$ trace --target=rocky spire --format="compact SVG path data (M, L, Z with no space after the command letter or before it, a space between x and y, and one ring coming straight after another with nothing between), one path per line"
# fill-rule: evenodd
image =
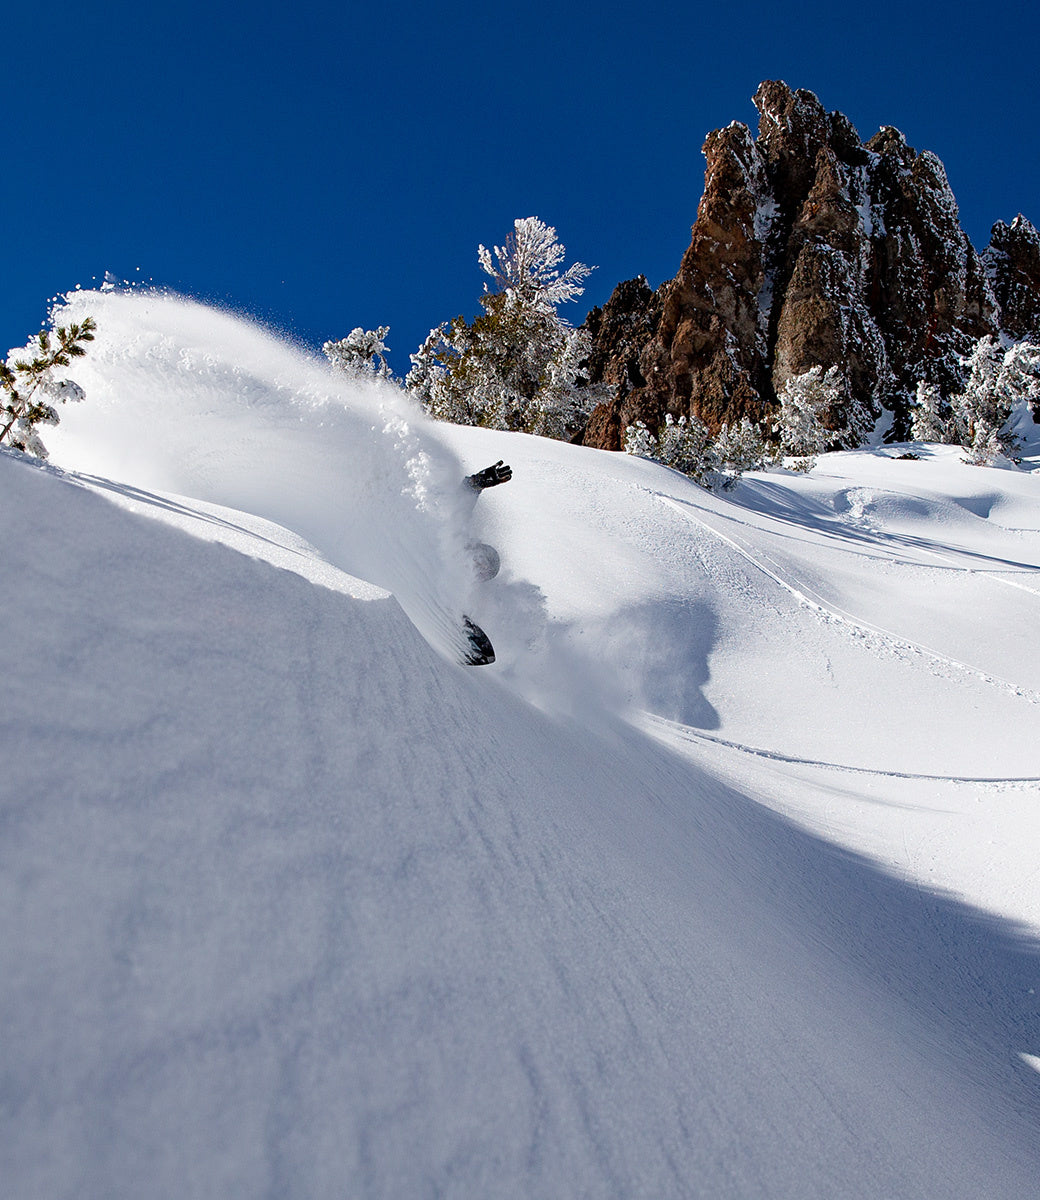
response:
M595 412L584 437L587 444L619 449L625 426L639 419L656 426L666 413L695 413L713 429L746 415L758 420L771 411L786 380L815 366L838 366L844 378L843 394L830 418L840 428L855 408L878 417L890 410L897 434L906 430L908 401L922 377L949 391L961 384L961 359L979 336L1006 329L1013 338L1040 331L1040 235L1024 218L994 227L992 246L981 259L960 226L958 208L941 162L932 152L913 150L899 131L887 126L864 144L845 115L826 112L815 95L772 80L761 84L753 100L760 114L757 138L740 122L708 135L703 148L706 159L705 187L688 247L676 276L653 293L643 280L621 284L605 307L589 314L592 381L614 384L617 396Z
M992 227L990 243L983 256L987 274L1000 309L1002 330L1012 339L1040 341L1040 234L1024 216L1018 215L1009 226L1000 220Z

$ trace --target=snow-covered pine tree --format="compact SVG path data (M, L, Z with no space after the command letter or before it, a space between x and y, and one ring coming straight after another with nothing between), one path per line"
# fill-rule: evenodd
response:
M24 349L11 351L6 362L0 364L0 442L44 459L49 455L37 429L41 425L56 426L59 422L58 412L48 399L59 403L83 401L85 393L73 380L55 378L54 368L69 366L73 358L82 357L86 352L84 344L94 340L96 326L92 317L86 317L82 322L57 327L53 340L50 330L43 330Z
M967 362L969 374L964 390L950 399L956 437L969 454L965 461L978 465L993 465L1001 455L1012 456L1017 447L1018 439L1010 427L1016 407L1034 407L1040 396L1040 347L1028 342L1019 342L1005 351L992 335L980 338Z
M393 377L385 356L390 351L385 342L390 327L381 326L374 330L366 330L356 326L348 336L337 341L329 341L323 344L323 351L331 363L348 373L358 375L373 375L387 379Z
M797 466L805 471L811 469L816 455L825 451L836 436L824 426L823 416L835 405L842 393L842 383L839 369L835 365L824 371L823 366L815 366L806 372L789 378L779 394L780 408L771 431L778 436L782 454L800 460Z
M626 426L623 449L627 453L634 456L656 459L658 447L657 439L648 429L643 421L638 421L633 425Z
M1008 451L1007 442L1003 440L999 431L984 417L979 417L974 425L970 444L963 445L966 452L963 461L969 465L992 466Z
M950 439L950 421L938 387L921 379L917 384L916 399L912 407L913 416L911 434L913 440L931 443L944 443Z
M968 368L968 378L963 391L950 397L953 427L957 440L977 460L991 440L992 432L1003 426L1010 412L1004 410L997 384L1002 364L1003 353L997 338L988 335L979 339L968 358L962 361ZM975 445L978 436L979 446Z
M874 430L876 419L866 404L861 399L853 399L848 409L845 424L835 431L832 442L832 448L847 449L854 449L866 443Z
M489 294L511 291L533 304L551 310L561 303L575 299L585 291L582 282L595 269L576 262L562 272L558 269L565 256L565 248L557 239L556 228L547 225L537 217L515 219L513 231L506 237L505 247L494 246L494 262L491 251L482 244L478 246L478 260L482 268L493 280L493 287L484 282L484 291Z
M715 440L715 449L722 465L736 477L746 471L759 469L764 465L766 454L766 444L759 427L744 416L739 423L732 425L724 424Z
M580 369L590 350L586 332L572 328L556 311L558 305L583 294L582 281L592 269L579 262L560 270L566 249L557 241L556 230L536 217L517 219L504 247L478 247L478 263L492 281L481 300L484 312L470 323L460 316L432 330L424 345L411 358L413 366L404 383L432 416L439 419L563 438L575 433L600 397L600 390L587 386Z
M665 424L659 433L658 457L662 463L686 474L708 488L722 484L724 480L719 469L720 463L707 426L696 416L681 416L677 419L666 413Z
M730 486L732 479L721 472L721 463L706 425L695 416L674 418L671 414L666 414L665 423L655 438L642 421L627 427L624 439L624 448L627 453L652 459L687 475L708 489Z
M1040 346L1024 340L1013 345L1005 352L1004 363L1005 380L1011 411L1008 421L1009 431L1017 446L1019 441L1013 430L1021 423L1040 424Z

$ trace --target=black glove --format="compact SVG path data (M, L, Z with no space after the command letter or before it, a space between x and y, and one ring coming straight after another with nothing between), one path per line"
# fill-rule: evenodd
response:
M465 481L468 486L477 491L481 491L487 488L509 481L512 477L512 469L500 460L493 465L467 477Z

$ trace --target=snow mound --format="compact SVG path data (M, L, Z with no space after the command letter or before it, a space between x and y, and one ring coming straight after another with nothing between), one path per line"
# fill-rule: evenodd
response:
M595 734L536 712L484 674L453 667L431 651L388 596L314 583L267 560L303 552L267 525L253 538L225 511L240 549L212 543L214 509L196 516L140 494L127 513L80 481L0 455L3 507L25 518L1 537L8 605L33 616L31 645L5 669L0 697L5 749L0 895L7 934L0 949L0 1015L5 1033L0 1164L10 1196L278 1196L568 1194L578 1179L588 1195L966 1196L1023 1194L1038 1165L1025 1112L1036 1108L1026 984L1036 966L1015 937L985 927L961 905L905 887L789 826L750 800L624 726Z

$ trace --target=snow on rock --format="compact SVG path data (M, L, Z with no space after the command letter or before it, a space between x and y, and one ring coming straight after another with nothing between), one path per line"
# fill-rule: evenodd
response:
M1034 872L1039 674L1036 642L1003 638L1037 613L1040 510L1032 474L967 468L941 447L904 462L887 452L825 456L810 477L757 473L723 499L650 462L515 435L410 424L409 453L374 408L250 325L178 301L157 320L142 300L111 294L109 331L50 468L0 453L1 546L4 611L19 623L0 674L0 916L0 1177L11 1197L407 1196L1015 1197L1029 1194L1038 1172L1040 966ZM420 594L431 531L469 527L451 510L457 472L507 459L515 479L481 499L473 527L502 550L503 574L479 598L482 624L511 651L504 665L467 671L432 651L387 588ZM430 456L428 507L408 488L415 445ZM566 684L568 717L547 702ZM360 513L376 533L341 529ZM198 336L185 357L186 320Z
M1036 341L1040 336L1040 234L1028 219L1020 214L1009 225L998 220L992 228L990 242L983 255L986 274L1001 310L1001 328L1011 339Z

